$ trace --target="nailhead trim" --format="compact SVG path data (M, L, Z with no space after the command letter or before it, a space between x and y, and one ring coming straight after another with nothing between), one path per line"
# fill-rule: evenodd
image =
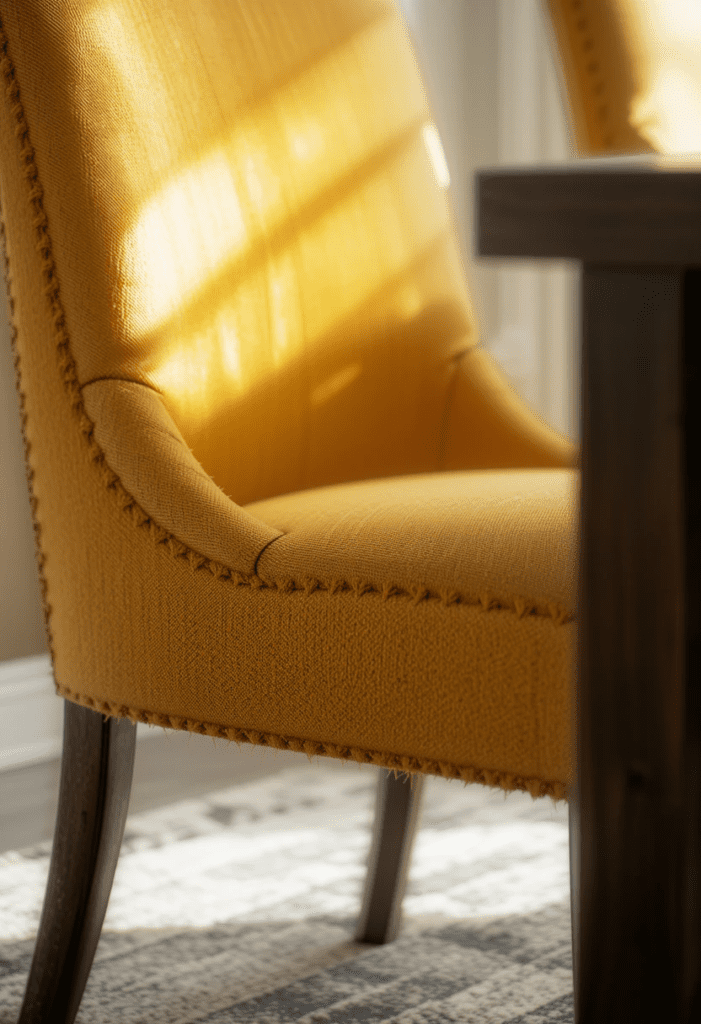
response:
M412 756L364 749L233 727L227 727L194 719L144 711L133 707L94 699L57 684L57 694L98 712L106 717L128 718L135 722L196 733L239 743L248 743L305 753L310 760L315 756L328 756L364 764L374 764L404 774L416 773L436 775L448 779L461 779L465 785L476 783L509 791L517 790L530 793L534 799L548 795L555 801L568 800L570 787L560 782L526 777L511 773L455 765L449 762L418 758Z
M609 149L614 145L615 141L614 133L608 123L609 119L610 109L607 99L607 84L604 78L600 61L590 55L596 50L595 39L590 30L587 17L583 10L585 6L584 0L570 0L570 6L575 15L574 23L583 53L590 56L585 68L587 75L587 84L598 101L596 108L603 145Z

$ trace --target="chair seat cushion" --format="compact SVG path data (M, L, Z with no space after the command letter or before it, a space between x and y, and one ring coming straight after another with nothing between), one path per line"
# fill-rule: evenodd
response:
M514 610L525 607L537 613L563 619L571 615L576 597L576 550L574 528L576 474L569 470L480 471L426 474L358 482L303 491L249 504L245 510L283 534L267 545L257 560L257 572L264 580L316 578L328 586L339 580L383 589L390 587L411 591L424 590L447 599L449 594L473 604L484 601Z
M405 767L436 772L557 797L565 796L571 778L572 676L576 587L576 473L568 470L524 470L432 474L348 484L286 495L248 505L245 510L282 533L262 550L255 569L263 584L288 603L276 610L280 627L271 630L291 679L314 678L314 656L319 677L331 677L336 666L335 698L323 704L329 727L353 746L381 745L405 757ZM294 642L296 630L304 633L304 644Z

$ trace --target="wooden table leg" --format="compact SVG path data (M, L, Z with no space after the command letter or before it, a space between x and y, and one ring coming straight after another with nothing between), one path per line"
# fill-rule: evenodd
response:
M701 656L701 561L699 557L701 398L698 388L701 357L701 271L681 268L632 268L584 264L582 286L582 467L580 649L576 708L578 778L572 812L573 862L575 988L576 1024L690 1024L701 1019L701 895L698 887L701 850L699 835L701 718L699 661Z

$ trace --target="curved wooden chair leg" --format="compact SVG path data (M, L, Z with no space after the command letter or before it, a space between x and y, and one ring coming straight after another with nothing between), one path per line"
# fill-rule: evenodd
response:
M359 920L354 939L360 942L383 944L394 940L399 929L402 902L405 890L412 847L417 827L424 781L423 776L415 775L408 778L396 777L392 771L382 770L378 782L373 836Z
M124 831L132 778L135 751L136 725L127 719L103 719L102 714L66 701L64 719L64 739L58 808L48 881L38 935L20 1017L18 1024L72 1024L77 1013L103 924Z

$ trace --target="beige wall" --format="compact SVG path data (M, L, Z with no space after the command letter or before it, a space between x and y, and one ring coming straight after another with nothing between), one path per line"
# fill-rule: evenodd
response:
M45 653L47 649L34 551L34 540L25 474L24 456L9 330L5 291L0 285L0 598L0 661Z

